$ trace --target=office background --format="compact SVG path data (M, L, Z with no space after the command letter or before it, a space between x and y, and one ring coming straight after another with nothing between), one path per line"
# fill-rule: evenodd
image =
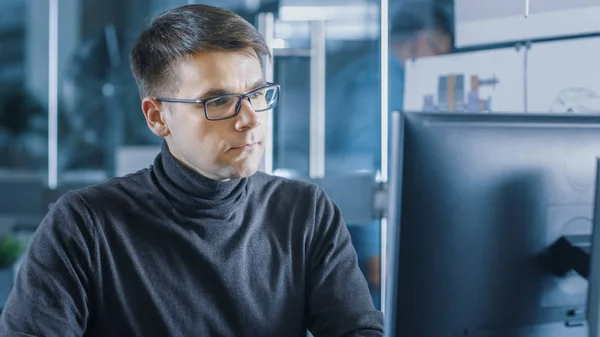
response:
M383 214L378 199L381 183L387 181L387 114L394 109L443 112L473 111L496 112L551 112L596 113L600 111L600 84L596 62L600 54L600 25L597 19L600 5L591 0L534 2L527 9L524 0L383 0L318 1L290 0L222 0L218 1L148 0L1 0L0 5L0 234L4 235L0 251L7 261L0 269L0 305L12 287L13 269L18 259L13 242L25 242L51 204L63 191L93 184L149 165L161 142L147 128L141 112L139 96L128 67L128 50L139 32L152 16L172 7L196 2L217 5L234 11L256 25L266 37L276 57L268 75L282 86L282 103L273 114L271 145L262 168L270 173L319 182L342 208L377 306L381 306L382 247L386 244L385 231L381 232ZM420 35L424 31L438 29L440 12L447 22L451 45L447 49L436 35ZM400 59L400 46L419 46L428 46ZM401 32L400 45L395 45L395 29Z

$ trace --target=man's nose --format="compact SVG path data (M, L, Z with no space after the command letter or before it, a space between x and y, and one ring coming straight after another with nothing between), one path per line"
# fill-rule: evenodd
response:
M248 98L244 98L240 103L240 109L236 123L236 129L240 131L247 129L257 128L260 124L260 119L258 114L254 110Z

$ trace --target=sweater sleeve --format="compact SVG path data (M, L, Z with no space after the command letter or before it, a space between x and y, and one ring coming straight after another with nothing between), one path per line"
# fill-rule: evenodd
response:
M46 216L34 234L16 278L16 283L11 291L0 319L0 336L52 336L63 337L82 336L85 331L89 314L89 293L91 278L93 274L91 250L94 246L93 236L87 229L91 222L89 213L80 197L74 193L68 193L59 199Z
M358 266L356 253L352 245L350 236L342 217L339 209L320 188L317 198L315 222L313 236L310 249L308 284L309 329L315 337L360 337L383 336L383 314L375 309L368 288L366 281Z

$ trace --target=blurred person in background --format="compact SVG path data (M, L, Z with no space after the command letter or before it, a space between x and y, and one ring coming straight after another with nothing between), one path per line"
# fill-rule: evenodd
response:
M381 75L380 50L376 49L368 52L359 58L350 63L332 78L327 85L327 155L330 159L327 170L332 173L348 173L348 170L374 172L380 168L381 136ZM450 17L437 2L406 2L390 19L389 50L389 110L400 110L403 106L404 72L404 62L412 59L450 53L453 48L453 31ZM368 281L375 306L380 307L380 228L378 220L368 224L348 224L352 239L359 258L359 264Z

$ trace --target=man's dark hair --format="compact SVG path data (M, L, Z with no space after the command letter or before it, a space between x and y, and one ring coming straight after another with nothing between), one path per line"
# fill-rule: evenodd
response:
M453 25L449 17L440 4L435 1L410 1L396 12L392 18L390 24L390 40L401 43L411 39L417 33L424 30L436 30L441 33L446 34L453 40Z
M250 23L231 11L212 6L196 4L179 7L168 11L156 17L140 35L134 44L131 53L131 69L138 85L141 97L150 96L159 96L173 92L178 79L173 67L175 63L200 52L209 51L237 51L252 47L258 57L262 67L272 58L269 49L264 39Z

